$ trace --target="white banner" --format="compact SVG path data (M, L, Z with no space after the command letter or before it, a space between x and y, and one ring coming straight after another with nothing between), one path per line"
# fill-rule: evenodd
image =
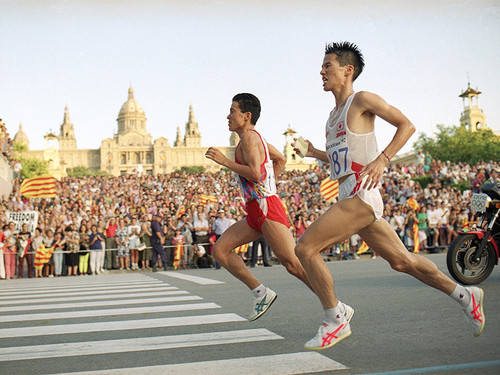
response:
M22 224L28 224L28 231L31 233L32 237L35 235L35 230L37 226L38 222L39 213L36 211L25 211L21 212L7 212L7 218L8 218L7 222L14 222L16 226L15 227L15 232L18 233L22 230Z

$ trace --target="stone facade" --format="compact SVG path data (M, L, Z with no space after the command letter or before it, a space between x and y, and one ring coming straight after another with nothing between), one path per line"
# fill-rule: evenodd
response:
M73 125L70 119L68 107L66 107L59 135L50 133L45 136L47 143L46 150L29 150L29 140L21 126L13 141L26 145L27 150L25 156L49 161L50 174L58 178L66 175L66 169L80 166L95 170L101 170L113 175L127 174L136 171L150 174L169 173L183 166L203 166L209 171L215 171L220 170L220 166L205 157L206 147L201 147L201 134L191 105L189 109L188 120L185 125L185 134L183 138L178 126L176 140L172 148L167 138L161 137L153 140L146 127L147 118L142 107L134 98L134 90L130 88L128 94L128 99L122 106L117 116L118 130L112 137L102 140L100 149L78 149ZM217 147L228 157L233 159L237 136L231 135L230 140L230 146Z

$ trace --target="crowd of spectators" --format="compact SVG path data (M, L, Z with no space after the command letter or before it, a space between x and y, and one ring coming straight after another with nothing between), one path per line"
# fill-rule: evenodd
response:
M106 270L119 269L147 269L159 267L172 268L176 245L180 243L183 251L181 267L219 267L210 256L212 245L228 226L246 216L244 204L232 173L222 171L215 173L186 174L174 173L155 176L132 174L115 177L103 176L82 178L66 177L57 182L58 197L51 199L26 199L19 194L20 179L15 179L12 193L9 197L3 196L0 203L0 259L0 278L57 276L97 274ZM403 239L409 251L415 251L411 231L416 221L421 235L420 250L427 249L436 250L449 244L461 228L473 219L469 206L471 193L488 180L498 179L499 162L480 162L474 165L433 160L429 155L419 154L418 161L409 165L389 165L380 186L385 205L384 216ZM282 173L277 179L278 190L290 218L293 234L298 238L330 205L320 193L319 185L328 175L327 166L319 165L307 171L289 170ZM151 222L158 216L162 226L167 257L163 261L151 258ZM29 233L25 227L15 231L15 224L8 222L8 212L36 211L40 214L35 232ZM35 253L41 244L55 248L49 262L42 267L34 267ZM358 235L329 251L355 255L362 244ZM256 245L237 249L251 267L257 264ZM269 266L273 251L261 243L264 265ZM25 255L22 251L22 241L31 238L30 250ZM428 182L421 185L419 178Z

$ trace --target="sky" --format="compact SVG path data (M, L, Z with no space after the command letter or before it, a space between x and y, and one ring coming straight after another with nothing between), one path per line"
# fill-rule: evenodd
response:
M256 127L271 144L282 150L285 143L284 132L289 126L320 149L324 149L324 127L329 113L335 105L333 94L323 92L320 71L326 43L334 41L349 41L357 44L364 55L366 67L354 85L354 90L374 92L399 109L413 122L417 130L400 153L410 151L420 133L431 135L437 124L458 125L463 106L460 95L469 85L482 92L478 101L486 116L487 125L498 131L500 127L500 71L495 64L499 57L500 35L500 0L424 0L416 1L386 0L357 1L293 0L178 0L87 0L0 0L0 116L13 137L21 123L30 141L30 150L45 149L44 135L51 131L57 134L63 121L64 107L68 106L79 149L98 149L105 138L112 138L117 129L116 119L131 86L147 117L147 129L153 138L166 137L172 147L179 125L183 136L191 104L202 136L202 146L229 146L229 135L226 119L233 95L240 92L251 92L261 99L262 113ZM382 120L376 120L376 133L380 148L388 144L396 129Z

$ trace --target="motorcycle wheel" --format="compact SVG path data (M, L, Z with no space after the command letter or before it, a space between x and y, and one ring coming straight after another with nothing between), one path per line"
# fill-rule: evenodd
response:
M448 249L447 256L447 267L450 273L455 280L463 284L468 285L478 284L485 280L491 273L496 262L496 253L493 247L490 243L486 243L486 250L483 254L482 258L477 262L473 261L473 256L481 241L475 234L461 234L453 240Z

